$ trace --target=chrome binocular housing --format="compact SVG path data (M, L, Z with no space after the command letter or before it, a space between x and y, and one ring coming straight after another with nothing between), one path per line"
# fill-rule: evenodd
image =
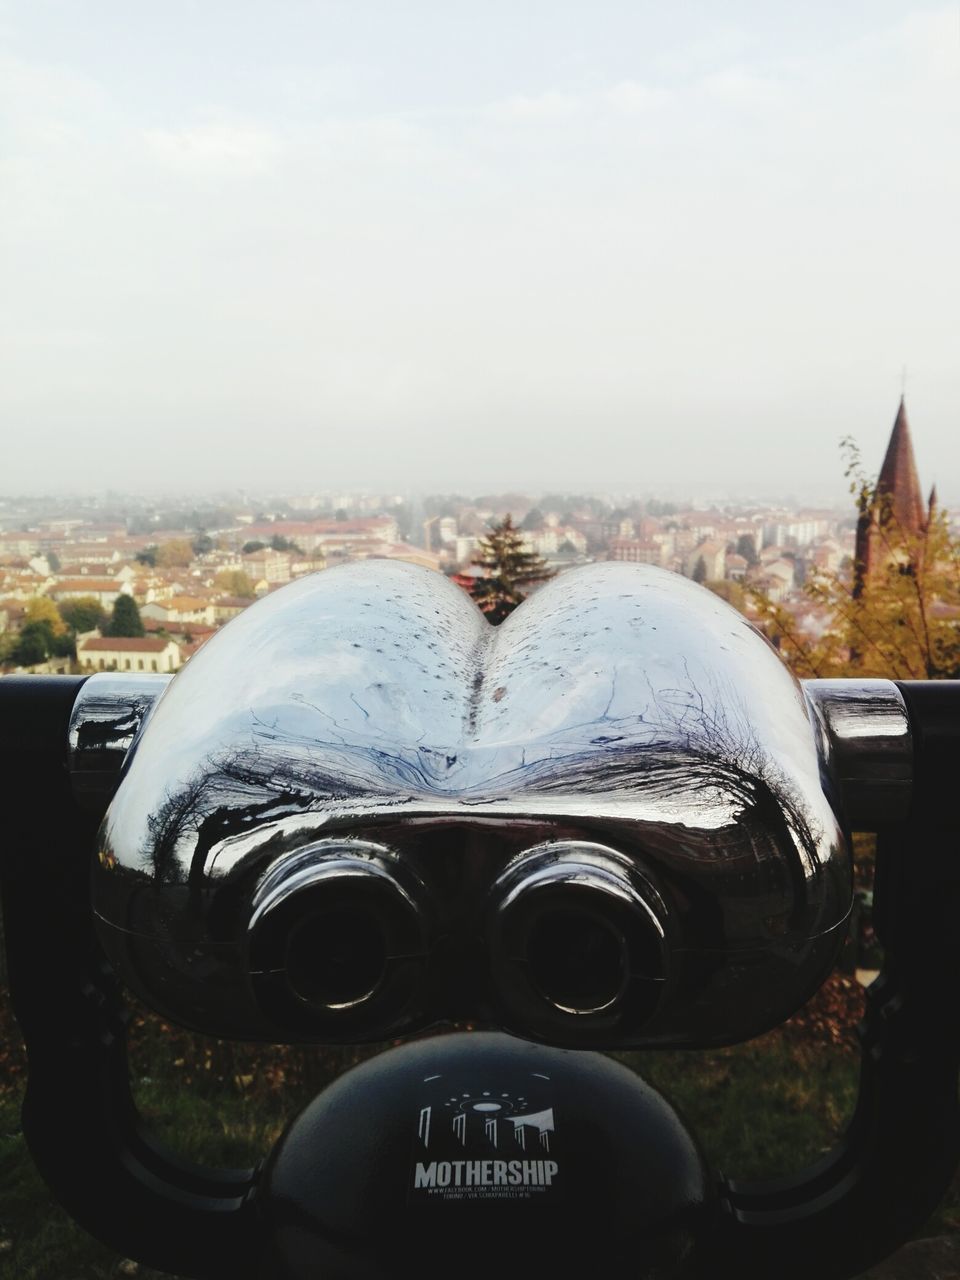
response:
M711 592L674 574L646 566L607 563L573 570L543 586L499 627L491 627L462 589L435 573L401 563L370 560L302 578L251 606L211 639L172 681L124 683L122 676L94 676L82 687L70 738L79 793L99 795L119 782L99 834L91 888L99 938L121 976L145 1001L177 1022L230 1038L342 1043L388 1039L445 1020L498 1026L530 1039L571 1047L710 1046L743 1040L783 1021L814 992L834 965L853 899L848 831L863 804L899 804L907 725L895 685L798 684L757 629ZM858 697L871 704L865 730Z

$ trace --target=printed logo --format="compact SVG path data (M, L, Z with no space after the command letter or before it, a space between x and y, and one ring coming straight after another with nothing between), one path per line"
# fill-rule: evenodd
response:
M529 1072L521 1091L499 1088L473 1089L466 1080L459 1090L451 1076L437 1075L424 1078L425 1096L417 1117L410 1199L416 1201L526 1200L554 1193L562 1186L561 1170L555 1149L557 1129L549 1075Z

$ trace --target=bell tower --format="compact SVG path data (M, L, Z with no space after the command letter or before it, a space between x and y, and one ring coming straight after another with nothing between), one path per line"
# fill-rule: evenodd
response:
M879 534L887 527L898 540L910 541L923 537L928 525L928 509L922 498L904 397L902 396L875 490L870 500L862 505L856 531L854 598L859 597L871 575L880 567L882 551Z

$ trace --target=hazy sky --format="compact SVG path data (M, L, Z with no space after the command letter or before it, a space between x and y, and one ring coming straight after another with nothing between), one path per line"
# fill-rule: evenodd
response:
M343 485L418 489L716 487L845 492L837 441L852 432L875 470L896 412L903 364L922 481L960 503L960 7L859 0L663 4L663 0L270 0L0 0L0 490L284 486L304 491Z

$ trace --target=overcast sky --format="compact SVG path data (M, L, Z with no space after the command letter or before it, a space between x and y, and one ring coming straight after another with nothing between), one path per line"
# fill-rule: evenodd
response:
M302 491L342 486L398 489L680 488L845 493L838 441L850 432L876 470L897 409L903 369L922 482L960 504L960 7L863 0L680 2L657 0L256 0L0 0L0 492L281 486Z

